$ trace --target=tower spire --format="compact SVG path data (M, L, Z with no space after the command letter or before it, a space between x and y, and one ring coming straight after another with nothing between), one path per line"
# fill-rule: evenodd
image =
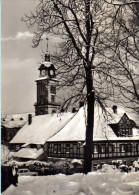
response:
M46 41L47 41L46 45L46 49L45 60L46 61L50 62L50 55L48 49L48 39L49 41L48 37L46 37Z

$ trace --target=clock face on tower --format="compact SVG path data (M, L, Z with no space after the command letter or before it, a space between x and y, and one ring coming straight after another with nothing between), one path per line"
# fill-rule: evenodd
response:
M45 70L42 70L41 73L42 76L45 76Z
M53 76L54 76L54 70L50 70L50 75Z

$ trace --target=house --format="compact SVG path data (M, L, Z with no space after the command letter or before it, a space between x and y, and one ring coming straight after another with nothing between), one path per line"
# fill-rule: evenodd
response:
M6 144L7 145L9 143L19 130L20 128L24 126L28 119L28 113L24 113L26 114L15 114L3 115L1 121L1 136L2 144ZM34 113L31 114L34 115Z
M14 151L16 151L14 155L15 159L21 160L38 159L43 159L45 155L45 160L53 158L60 158L83 159L84 157L85 138L86 124L86 112L84 107L81 107L77 113L58 113L36 116L32 117L32 123L24 126L10 142L11 148ZM93 148L92 159L94 164L101 162L109 162L115 159L122 159L129 164L138 158L139 154L139 119L137 124L134 122L138 116L129 115L125 113L124 109L116 108L116 113L113 109L107 108L105 113L97 104L95 107L95 117L93 139ZM125 127L123 129L122 123Z
M124 109L116 108L116 112L112 109L108 108L106 109L107 113L104 113L102 109L98 106L95 106L95 115L93 139L93 149L92 158L94 166L98 163L103 162L109 162L115 159L123 159L126 163L130 164L134 160L136 160L139 156L139 120L138 116L131 114L129 116L125 113ZM49 139L47 141L47 154L49 158L74 158L83 159L84 157L85 138L86 124L86 113L83 106L67 125L60 131Z
M45 158L44 151L44 150L48 150L44 147L46 147L46 141L51 137L54 135L64 127L72 118L75 114L76 113L72 113L68 112L66 113L57 113L35 116L29 119L28 123L25 124L10 142L10 149L11 151L15 151L14 157L17 159L24 160L36 159L40 159ZM39 156L42 155L42 157Z

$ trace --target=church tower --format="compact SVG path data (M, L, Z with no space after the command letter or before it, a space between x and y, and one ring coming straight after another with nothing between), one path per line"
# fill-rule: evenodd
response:
M60 107L60 105L57 101L56 91L56 87L58 83L58 81L56 78L56 70L53 64L51 63L50 59L50 55L47 51L47 54L45 54L45 59L44 63L42 63L38 69L40 72L39 78L36 80L37 88L37 101L34 106L35 106L35 114L38 115L42 115L50 113L54 113L58 111ZM48 43L47 46L48 48Z

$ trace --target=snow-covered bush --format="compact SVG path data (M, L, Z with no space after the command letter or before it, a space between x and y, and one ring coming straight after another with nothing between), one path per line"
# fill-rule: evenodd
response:
M119 166L119 170L122 172L129 172L129 167L126 165L123 164Z
M139 158L138 160L133 162L133 167L134 167L136 172L139 171Z
M113 172L111 171L116 170L116 166L115 165L103 164L101 169L98 169L98 172L104 172L102 173L109 172ZM118 169L117 170L118 172Z
M120 160L112 160L112 165L115 165L118 169L119 166L123 164L123 161L119 159Z
M33 160L25 162L11 161L7 164L10 166L17 165L19 169L20 168L27 168L31 171L37 171L39 175L52 175L60 173L67 174L71 174L79 172L82 172L82 162L80 160L76 160L76 159L71 161L71 160L66 159L62 159L54 162L50 162L36 161L37 160L33 161Z
M2 165L6 163L12 159L12 154L9 150L7 146L2 144L1 147L1 161Z

